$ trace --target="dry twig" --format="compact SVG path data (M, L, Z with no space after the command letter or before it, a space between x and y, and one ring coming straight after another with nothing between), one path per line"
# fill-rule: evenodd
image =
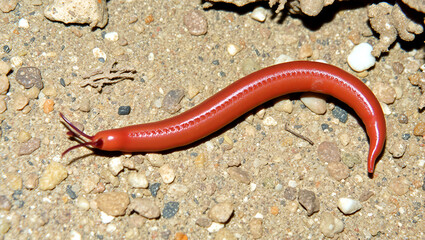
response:
M308 142L310 145L314 145L314 142L310 139L298 133L293 131L294 130L289 129L288 124L287 122L285 125L285 130L289 132L297 137L298 137Z

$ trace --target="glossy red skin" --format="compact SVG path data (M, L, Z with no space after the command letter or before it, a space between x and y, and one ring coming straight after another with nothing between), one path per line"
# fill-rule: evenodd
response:
M346 103L356 112L363 122L370 140L370 146L368 160L368 172L373 173L376 159L382 151L386 137L386 123L380 104L370 89L356 77L332 65L317 62L297 61L275 65L258 71L240 79L217 93L197 106L179 115L161 121L102 131L94 135L93 142L102 139L103 145L100 149L110 151L135 152L155 152L174 148L186 145L203 138L218 130L250 110L263 103L280 96L291 93L300 92L314 92L328 94Z

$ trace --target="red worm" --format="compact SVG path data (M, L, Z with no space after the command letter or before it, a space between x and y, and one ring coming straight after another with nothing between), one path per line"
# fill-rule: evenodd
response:
M195 107L179 115L161 121L102 131L90 136L79 130L67 119L61 114L62 118L74 132L68 132L70 136L89 139L66 150L63 154L81 146L89 146L100 150L130 152L156 152L187 145L205 137L220 129L248 111L265 102L285 94L299 92L314 92L328 94L346 103L356 112L363 122L370 140L370 146L368 158L368 172L373 174L376 160L383 149L386 136L386 123L380 104L372 92L362 81L350 74L334 66L318 62L296 61L276 65L260 70L238 80Z

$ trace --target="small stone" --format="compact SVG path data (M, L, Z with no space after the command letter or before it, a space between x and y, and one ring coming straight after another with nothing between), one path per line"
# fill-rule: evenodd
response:
M326 113L327 109L326 102L323 96L323 95L318 94L314 93L303 93L300 98L300 99L304 105L314 113L322 115Z
M211 226L212 221L208 218L200 218L196 220L195 224L201 227L207 228L207 227Z
M109 192L107 193L103 193L97 196L96 200L97 206L100 210L111 216L120 216L124 215L127 208L130 202L127 193L121 192Z
M292 187L287 187L284 191L284 198L290 201L291 201L295 200L297 196L297 192L296 188Z
M368 43L361 43L353 48L353 49L347 58L347 61L349 65L354 71L359 72L365 71L375 65L376 60L374 56L371 53L373 49L373 47Z
M245 171L238 167L229 167L227 171L231 178L237 181L242 183L249 184L251 181L249 173L246 171Z
M389 184L389 188L393 194L397 196L401 196L405 194L409 191L409 186L410 184L408 180L404 177L398 177L393 179L392 179Z
M0 219L0 236L2 236L8 232L11 227L11 225L10 221L2 217Z
M418 122L414 128L413 132L415 136L421 136L425 135L425 122L419 122L419 124Z
M407 147L405 143L404 142L400 140L396 140L396 141L392 143L388 150L392 155L395 158L399 158L403 156L405 152Z
M263 124L267 126L275 126L277 125L277 121L272 117L271 116L267 116L263 121Z
M51 85L52 84L45 86L45 87L42 91L46 96L51 97L56 97L57 95L57 91L55 87L53 86L55 85Z
M322 213L320 225L320 230L322 234L329 238L332 238L337 234L343 231L344 229L344 223L329 212Z
M392 87L387 84L380 82L378 82L374 87L374 92L379 101L384 103L387 104L393 104L396 98L396 90Z
M350 172L347 166L344 164L340 162L330 162L327 167L327 170L330 176L336 180L338 181L348 178L350 174Z
M408 122L408 117L404 114L400 114L398 117L398 119L399 123L403 124L407 124L409 121Z
M267 10L265 8L261 7L256 7L251 14L250 17L255 20L260 22L264 22L266 20L267 16Z
M79 109L80 111L85 112L89 112L91 109L90 103L90 99L86 98L85 98L80 102ZM119 113L119 110L118 111Z
M167 93L164 98L162 104L162 108L167 112L171 114L178 112L181 108L180 102L183 98L185 94L184 95L184 91L180 89L175 89L177 90L172 90Z
M161 184L159 183L152 183L154 184L150 184L149 187L149 191L150 191L152 196L155 197L156 197Z
M145 174L140 173L136 172L130 172L128 176L128 181L131 187L132 186L134 188L144 188L144 189L148 188L149 184Z
M314 192L307 190L301 189L298 194L298 200L302 207L303 206L307 211L307 215L310 216L316 212L318 212L320 209L320 203L318 198L316 197Z
M25 179L23 185L24 183L25 188L30 189L30 190L33 189L37 188L39 181L38 175L35 173L30 173Z
M0 75L7 75L11 70L12 69L10 65L7 63L3 61L0 61ZM1 94L1 90L0 92Z
M55 104L53 100L51 99L46 99L46 100L43 105L43 112L47 114L53 111L54 107L54 103Z
M20 68L19 68L16 74L16 78L17 82L24 86L27 90L28 89L34 86L38 88L38 89L42 89L43 88L43 84L40 70L38 68L34 67L22 67Z
M21 28L28 29L29 27L28 19L27 21L25 18L21 18L18 22L18 27Z
M256 218L254 218L254 219L250 221L249 226L249 230L252 237L252 238L257 239L262 237L263 233L262 219Z
M30 133L27 132L23 130L21 130L18 134L17 140L22 143L26 142L31 139L31 137Z
M111 171L106 169L103 169L100 173L100 177L107 183L111 183L112 185L116 187L119 186L120 182L118 178L114 175L113 175Z
M129 207L131 209L132 209L142 216L149 219L154 219L159 218L161 214L160 209L155 203L156 202L152 199L142 198L137 198L133 199Z
M228 44L226 48L228 53L232 56L234 56L239 52L241 51L241 48L234 44Z
M53 189L65 179L68 175L66 168L61 164L57 162L51 162L46 168L43 173L39 180L39 188L44 191L47 190L51 190Z
M114 157L116 158L112 158L109 163L109 169L114 176L117 176L119 172L121 172L124 168L122 161L120 157Z
M159 168L159 172L164 183L169 184L173 182L175 178L175 173L173 169L172 169L170 165L166 164L165 164Z
M350 142L350 136L348 134L344 133L340 135L339 134L339 139L342 145L347 146Z
M293 109L293 104L291 100L289 99L283 99L276 102L273 107L278 111L283 112L285 112L289 114L292 113Z
M115 217L113 216L111 216L103 212L100 212L100 217L101 221L103 224L107 224L111 222L112 222Z
M233 213L234 209L233 204L229 202L221 202L223 203L219 203L214 206L209 210L208 217L213 221L219 223L224 223L228 222Z
M6 101L4 99L0 99L0 114L6 111L7 109ZM1 133L0 135L1 137Z
M131 107L129 106L120 106L118 109L118 115L129 115L131 111Z
M81 210L85 210L86 211L90 209L90 204L88 200L84 197L83 196L79 196L76 200L75 202L76 206L80 208Z
M340 150L335 143L325 141L319 144L318 151L319 158L321 161L328 162L338 162L342 159L341 158Z
M348 115L347 111L346 111L338 106L334 106L336 107L332 110L332 115L340 121L340 122L345 123L346 123L348 119Z
M28 141L24 143L21 143L19 148L18 155L28 155L32 153L40 147L41 141L40 139L35 137L36 138L32 138Z
M34 99L38 98L38 96L40 92L40 91L37 87L33 87L31 88L25 92L26 97L28 97L30 99Z
M93 191L97 186L100 180L99 176L97 175L88 175L90 176L86 176L82 181L82 189L84 193L89 193Z
M188 240L188 237L185 233L181 232L177 232L174 237L174 240ZM164 238L166 237L162 238L164 239L168 239L169 237Z
M114 42L119 40L119 37L117 32L109 32L104 35L104 36L106 40L112 41Z
M177 184L172 184L168 189L167 193L171 196L178 197L182 197L189 192L189 188L186 186L185 185L176 183Z
M9 210L11 209L12 205L9 199L4 195L0 195L0 210L10 211Z
M107 60L107 56L106 53L99 48L94 48L92 51L93 55L98 59L103 59L103 61L106 61Z
M352 214L358 211L362 208L360 201L354 199L346 198L340 198L338 201L338 207L341 211L342 212L347 215Z
M299 49L298 54L298 58L301 59L306 59L312 56L313 54L313 49L311 44L309 43L305 43L304 45L303 43Z
M8 91L10 85L8 77L5 75L1 74L0 77L0 94L6 94Z
M11 66L16 69L16 68L20 68L23 64L23 61L21 57L17 56L16 57L12 57L10 60Z
M235 237L235 235L229 230L225 228L223 228L224 226L223 224L213 223L209 229L208 227L208 231L211 232L217 232L216 237L215 235L214 240L237 240L240 238ZM216 226L214 230L213 231L213 226Z
M5 175L7 176L6 177L7 185L10 189L14 191L23 189L22 188L22 178L19 174L15 173L9 173Z
M28 105L29 101L29 100L24 94L18 93L14 95L12 97L14 109L19 110L19 111L23 109Z
M404 71L404 67L402 63L398 62L393 62L391 66L392 66L393 71L397 74L402 74Z
M187 12L186 13L183 18L184 25L185 25L191 35L198 36L206 34L208 29L208 23L207 19L202 11L196 10L191 10Z
M369 190L370 191L366 191L361 194L359 198L360 201L363 202L364 202L370 199L370 196L371 198L374 194L374 192Z
M76 193L72 190L72 186L70 185L68 185L66 189L66 192L70 198L74 200L78 197Z
M5 13L7 13L14 10L16 8L17 4L20 1L18 0L4 0L0 1L0 10Z
M179 208L179 203L177 202L166 202L162 214L163 217L167 219L172 217L178 212Z
M165 164L164 163L163 155L162 154L154 153L148 153L150 154L146 154L147 158L147 159L152 166L155 167L160 167Z
M353 166L356 164L360 164L361 162L360 158L357 154L343 153L342 156L341 161L349 168L355 167Z

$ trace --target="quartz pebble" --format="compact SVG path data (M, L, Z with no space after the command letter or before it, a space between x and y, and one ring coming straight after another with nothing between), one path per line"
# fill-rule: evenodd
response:
M350 174L350 172L347 166L344 164L340 162L330 162L327 167L327 170L330 176L336 180L340 181L340 180L348 178Z
M298 194L298 200L301 205L302 206L306 209L308 217L309 216L310 216L316 212L318 212L320 209L320 202L318 198L316 196L314 192L308 190L302 189L301 189Z
M142 188L146 189L149 185L148 181L145 174L140 173L136 172L130 172L128 176L128 181L131 187L132 186L134 188Z
M326 113L327 109L326 102L324 99L323 95L318 94L314 93L303 93L300 98L303 104L313 112L321 115Z
M353 48L353 49L347 58L347 61L349 65L354 71L359 72L365 71L375 65L376 60L374 56L371 53L373 49L373 47L368 43L361 43Z
M156 202L152 199L144 198L137 198L133 199L129 207L129 208L134 210L135 211L140 215L146 218L151 219L159 218L161 214L160 209L155 203Z
M169 184L173 182L175 178L175 173L173 168L168 164L165 164L159 168L159 172L164 183Z
M232 179L236 180L237 181L242 183L249 184L251 180L250 181L250 176L248 172L238 167L229 167L227 171Z
M389 188L393 194L397 196L401 196L405 194L409 191L409 186L410 184L408 180L404 177L398 177L393 179L392 179L389 184Z
M106 33L104 37L105 37L106 40L112 41L114 42L119 40L119 37L117 32L110 32Z
M78 206L81 210L88 210L90 209L90 205L89 201L84 197L80 196L76 199L75 203L77 207Z
M208 23L207 19L202 11L198 10L191 10L187 12L186 13L183 18L183 22L186 27L191 35L198 36L206 34L208 29Z
M271 116L267 116L263 121L263 124L266 126L275 126L277 125L277 121L272 117Z
M18 22L18 27L21 28L28 29L29 27L28 19L27 21L25 18L21 18Z
M42 89L44 85L43 85L41 73L39 69L35 67L23 67L19 68L16 74L16 79L18 83L19 83L27 89L29 89L33 87L34 86L38 88L38 89Z
M338 207L341 211L342 212L347 215L352 214L358 211L362 208L360 201L354 199L348 198L340 198L338 201Z
M124 215L127 208L130 202L127 193L121 192L109 192L107 193L103 193L97 196L96 200L97 206L100 210L111 216L120 216Z
M68 176L68 173L65 167L61 164L57 162L51 162L46 168L41 176L39 180L39 188L42 190L52 190Z
M228 44L226 48L228 53L232 56L234 56L239 52L241 51L241 48L234 44Z
M266 20L267 16L267 10L265 8L261 7L258 7L254 9L250 16L253 19L260 22L264 22Z
M325 141L319 144L318 151L319 158L321 161L328 162L338 162L341 160L341 156L340 151L338 147L335 143Z
M276 102L273 107L278 111L285 112L289 114L292 113L293 109L293 104L291 100L289 99L283 99Z
M32 138L28 141L24 143L21 143L19 148L18 155L28 155L32 153L40 147L41 141L40 139L35 137L36 138Z
M0 77L0 94L6 94L8 91L10 85L8 77L5 75L1 74Z
M16 68L20 68L23 64L23 61L21 57L17 56L16 57L12 57L10 61L12 67L16 69Z
M92 51L93 55L98 59L103 59L105 61L107 60L107 56L106 53L99 48L94 48Z
M232 215L234 210L233 204L229 202L223 202L215 205L210 209L208 213L208 217L213 221L219 223L224 223L228 222L228 221Z
M344 229L344 224L340 219L336 218L333 214L329 212L322 213L320 225L320 230L324 236L329 237L327 238L332 238L337 234L343 231Z
M172 184L168 189L167 193L171 196L178 197L182 197L189 192L189 188L186 186L185 185L176 183L177 184Z
M114 176L117 176L119 172L121 172L122 171L124 167L122 161L120 157L115 157L117 158L112 158L109 163L109 169Z

